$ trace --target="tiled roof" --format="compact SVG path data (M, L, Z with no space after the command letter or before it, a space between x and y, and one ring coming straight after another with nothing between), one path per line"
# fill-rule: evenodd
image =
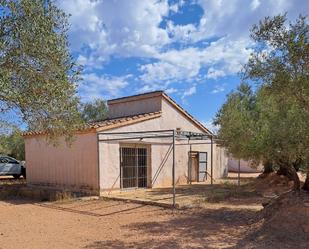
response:
M161 116L161 111L157 112L153 112L141 114L130 116L116 118L112 119L108 119L98 122L87 124L87 128L94 129L96 129L100 131L103 130L108 130L113 128L117 128L123 126L140 122L159 117Z
M89 123L87 124L81 129L78 131L87 131L91 130L96 131L102 131L120 127L128 125L133 124L152 119L156 118L161 116L161 111L159 112L153 112L135 115L116 118L103 120L98 122ZM23 133L23 136L40 135L44 134L46 132L34 131L30 131L32 132L27 132Z

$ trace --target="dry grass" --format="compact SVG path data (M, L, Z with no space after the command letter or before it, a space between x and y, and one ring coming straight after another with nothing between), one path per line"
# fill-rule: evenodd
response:
M228 182L230 181L225 181L224 183L214 188L208 193L206 199L205 197L205 202L209 202L214 203L224 202L228 201L232 199L245 199L259 197L261 196L254 190L252 183L243 183L239 186L234 183Z
M58 202L69 200L81 195L78 193L72 193L71 191L61 190L56 190L46 189L40 188L28 187L26 183L26 179L21 178L16 180L16 179L9 177L0 177L0 200L14 199L18 200L19 199L29 199L39 201L60 201Z

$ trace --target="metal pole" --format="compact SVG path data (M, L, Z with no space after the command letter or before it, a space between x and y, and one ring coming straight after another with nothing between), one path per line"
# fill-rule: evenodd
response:
M98 180L97 178L98 190L98 194L100 197L100 177L101 179L100 174L100 148L99 135L97 132L97 176Z
M240 160L239 158L238 165L238 186L240 186Z
M213 185L213 136L211 136L211 185Z
M172 172L172 176L173 192L173 205L174 209L176 205L175 196L176 198L175 194L176 196L175 181L175 130L173 130L173 159Z
M138 169L138 163L139 157L138 150L135 144L135 148L136 160L136 188L138 188L138 178L139 174Z
M191 186L192 183L192 145L190 144L189 159L189 182Z

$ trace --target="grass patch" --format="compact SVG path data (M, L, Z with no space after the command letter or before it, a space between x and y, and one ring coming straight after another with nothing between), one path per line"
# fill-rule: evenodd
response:
M254 197L258 195L254 188L252 188L252 185L248 183L242 183L239 187L237 184L226 181L221 184L222 185L216 186L208 192L207 193L205 198L204 201L213 203L217 203L226 201L232 199L245 199Z

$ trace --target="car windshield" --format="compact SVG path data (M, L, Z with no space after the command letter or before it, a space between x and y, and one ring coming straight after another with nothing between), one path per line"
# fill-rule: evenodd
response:
M18 161L12 158L8 157L0 157L0 163L14 163L14 164L18 163Z

